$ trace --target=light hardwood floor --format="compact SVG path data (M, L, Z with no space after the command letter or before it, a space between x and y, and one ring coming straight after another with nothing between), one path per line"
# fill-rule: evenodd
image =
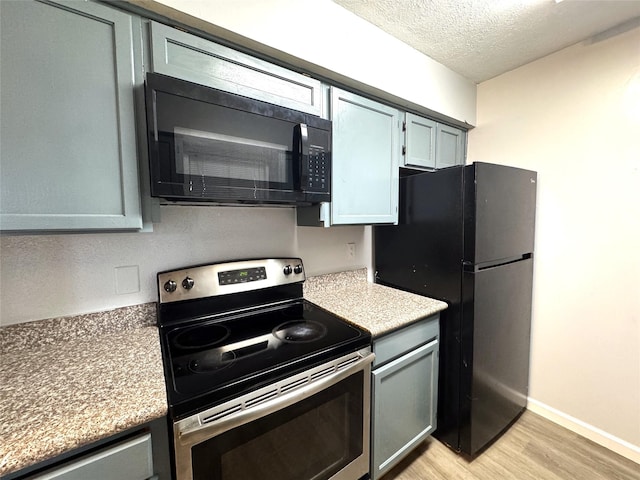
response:
M529 411L525 412L507 432L480 455L473 459L457 454L432 437L424 442L399 464L385 475L382 480L560 480L640 480L640 465L602 447L597 444Z

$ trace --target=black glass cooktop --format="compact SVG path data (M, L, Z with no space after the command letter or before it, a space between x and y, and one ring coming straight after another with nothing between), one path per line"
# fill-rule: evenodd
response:
M300 299L277 306L257 309L251 312L210 319L200 317L196 320L182 322L177 326L168 325L161 329L170 406L173 416L181 416L204 406L211 406L251 389L256 388L339 356L369 345L371 340L369 333L344 321L338 317L307 301Z

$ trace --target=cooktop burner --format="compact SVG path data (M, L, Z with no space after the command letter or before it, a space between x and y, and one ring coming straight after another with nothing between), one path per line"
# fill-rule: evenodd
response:
M229 335L229 331L227 327L216 324L207 324L203 325L197 325L184 329L174 336L172 340L176 347L182 349L196 349L213 346L225 340Z
M235 351L225 351L221 349L215 349L206 353L208 354L193 359L188 362L188 369L194 373L210 373L231 366L237 357Z
M370 345L370 334L302 298L303 267L295 269L286 264L301 261L297 259L270 259L209 265L158 274L158 284L161 291L158 315L170 411L175 419L202 408L215 405L233 397Z
M312 342L321 338L326 334L326 327L320 323L308 320L299 320L295 321L288 321L276 327L272 333L276 338L285 342Z

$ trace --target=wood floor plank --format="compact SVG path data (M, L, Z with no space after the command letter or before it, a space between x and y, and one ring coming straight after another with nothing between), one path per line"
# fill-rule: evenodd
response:
M383 480L640 480L640 465L625 458L532 412L526 411L503 435L481 454L473 459L456 453L435 439L429 438L384 476Z

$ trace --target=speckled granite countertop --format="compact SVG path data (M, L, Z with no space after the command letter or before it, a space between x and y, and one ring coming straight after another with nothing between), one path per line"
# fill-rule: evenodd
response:
M168 410L158 332L155 323L155 304L146 304L95 314L0 327L0 476L10 473L163 416Z
M307 278L304 287L304 297L308 300L345 319L369 330L374 338L378 337L430 315L435 314L447 308L447 304L441 301L417 295L380 285L367 282L367 274L366 269L356 270Z

